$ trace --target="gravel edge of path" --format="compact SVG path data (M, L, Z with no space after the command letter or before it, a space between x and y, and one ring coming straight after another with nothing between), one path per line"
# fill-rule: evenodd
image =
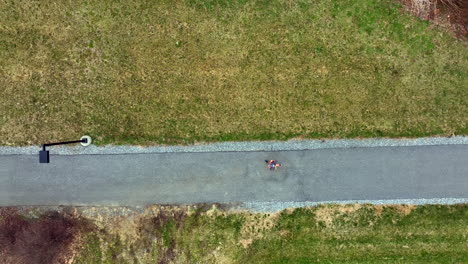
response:
M431 204L444 205L461 204L468 203L468 198L433 198L429 199L402 199L380 200L359 200L337 201L327 201L313 202L309 201L299 202L247 202L240 205L236 207L235 206L230 209L235 210L246 210L254 212L268 213L272 213L284 210L290 208L299 208L312 206L316 206L322 204L361 204L384 205L402 205L426 205Z
M85 147L78 144L76 145L53 146L47 148L52 153L57 155L122 154L159 153L175 153L179 152L183 153L192 152L229 152L252 151L275 151L298 150L327 149L325 148L350 148L373 147L410 146L449 145L463 145L468 144L468 136L455 136L453 137L433 137L396 139L386 138L354 139L328 139L302 140L294 139L286 141L257 141L235 142L205 143L199 143L194 145L182 146L154 146L112 145L98 146L92 145ZM30 146L20 147L0 146L0 155L37 155L42 146Z
M125 216L137 213L144 213L154 206L164 208L187 208L202 207L230 212L241 212L245 211L255 213L276 213L286 209L304 208L316 206L323 204L336 204L340 205L349 204L393 205L445 205L464 204L468 203L468 198L436 198L434 199L404 199L382 200L358 200L336 201L326 201L314 202L310 201L296 202L256 202L234 203L206 203L184 204L152 204L137 206L104 206L83 204L81 205L40 205L18 206L7 206L17 208L21 212L40 211L38 212L55 211L61 211L68 208L73 208L91 215L100 213L104 213L113 216Z

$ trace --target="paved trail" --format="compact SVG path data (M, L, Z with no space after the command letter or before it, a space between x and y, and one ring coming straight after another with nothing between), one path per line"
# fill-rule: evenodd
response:
M39 164L37 155L0 155L0 205L143 205L151 203L241 202L256 201L319 201L439 198L468 198L468 145L443 145L437 146L385 147L305 150L299 151L255 152L175 153L98 155L54 155L51 148L51 164ZM277 159L284 165L277 171L269 171L265 165L264 159Z

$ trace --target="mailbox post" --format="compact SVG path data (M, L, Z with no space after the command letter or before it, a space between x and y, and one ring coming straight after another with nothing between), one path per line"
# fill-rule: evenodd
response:
M42 146L42 150L39 151L39 162L42 163L48 163L50 162L49 155L49 151L45 149L47 148L45 147L49 146L59 145L66 144L81 143L81 145L86 146L90 145L91 143L91 137L87 136L83 136L80 140L52 143L43 144Z

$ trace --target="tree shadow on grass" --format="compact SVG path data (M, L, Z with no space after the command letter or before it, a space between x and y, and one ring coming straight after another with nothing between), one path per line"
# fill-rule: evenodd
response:
M16 208L0 208L0 256L2 259L2 263L8 264L13 263L17 264L36 263L40 264L61 263L65 263L70 254L70 246L80 232L89 230L91 226L88 222L81 218L56 212L48 212L35 219L27 218L19 214Z

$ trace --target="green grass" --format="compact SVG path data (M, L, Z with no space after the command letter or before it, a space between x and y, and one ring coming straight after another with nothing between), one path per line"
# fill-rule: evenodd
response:
M202 141L258 140L330 137L338 138L371 137L415 137L435 135L468 134L467 114L468 110L468 46L418 19L402 13L398 6L387 0L328 0L312 1L300 0L248 1L244 0L128 1L13 1L1 0L0 8L0 145L24 145L74 139L89 133L97 144L183 144Z
M276 214L267 214L239 212L231 212L198 210L194 213L175 216L170 213L162 213L157 219L145 215L136 229L136 237L125 242L103 232L99 233L104 242L100 244L95 236L89 236L76 257L75 263L257 263L466 263L468 259L468 203L458 205L428 205L415 207L398 205L383 206L361 205L323 205L315 207L286 210ZM116 234L123 234L119 229L115 229ZM127 230L128 235L128 227L119 227ZM113 226L105 226L107 230Z
M381 217L375 216L375 208L370 207L359 210L352 214L336 218L331 227L324 227L317 222L312 211L300 209L291 214L282 214L274 230L266 239L257 241L240 254L239 263L245 262L252 263L315 263L320 261L326 263L463 263L468 261L468 245L466 244L468 211L466 205L461 206L423 206L418 208L408 216L403 216L390 208L385 209ZM277 236L279 230L286 230L290 232L288 237Z
M74 260L74 262L76 264L102 263L101 262L103 255L101 249L101 244L97 235L93 233L91 233L85 237L84 244L80 251L80 255Z

